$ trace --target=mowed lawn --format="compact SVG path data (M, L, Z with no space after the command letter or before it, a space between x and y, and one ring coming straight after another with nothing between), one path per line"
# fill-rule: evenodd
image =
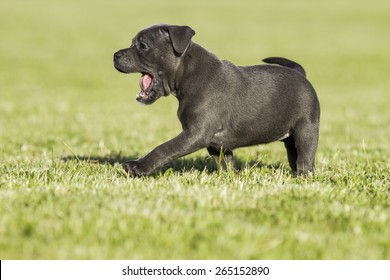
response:
M2 0L0 12L0 259L390 259L390 51L390 2L377 0L283 1L164 1L40 0L34 1ZM149 178L129 178L122 170L120 162L143 155L157 145L177 135L181 128L176 116L177 102L173 96L162 98L152 106L143 106L135 102L140 74L124 75L113 69L112 56L116 50L129 46L136 31L156 23L188 24L197 32L193 39L220 57L241 65L259 64L267 56L284 56L302 64L317 91L321 104L321 128L316 173L305 178L295 178L291 173L282 143L238 149L236 155L240 171L219 172L204 149L173 162Z

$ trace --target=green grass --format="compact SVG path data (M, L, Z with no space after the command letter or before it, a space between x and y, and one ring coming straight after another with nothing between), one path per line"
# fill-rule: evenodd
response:
M390 259L390 98L390 60L388 31L390 4L385 1L205 1L95 1L4 0L0 10L0 158L0 259L344 259ZM285 56L303 64L318 93L322 108L320 141L316 174L305 178L294 178L290 173L283 145L279 143L236 150L241 171L218 172L205 151L200 151L172 163L149 178L128 178L119 164L126 159L141 156L180 132L180 124L176 117L177 102L174 97L164 98L151 106L141 106L135 102L139 75L124 76L112 67L112 54L130 44L130 40L140 28L161 22L191 25L197 32L194 40L223 58L242 65L255 64L267 56Z

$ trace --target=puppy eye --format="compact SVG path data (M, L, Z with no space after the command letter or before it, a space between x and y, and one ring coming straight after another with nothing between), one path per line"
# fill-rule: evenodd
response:
M142 41L139 45L140 49L145 50L149 49L148 48L148 45L146 43L142 43Z

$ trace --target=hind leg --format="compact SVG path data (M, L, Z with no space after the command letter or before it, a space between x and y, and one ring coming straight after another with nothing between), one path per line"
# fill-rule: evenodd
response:
M297 153L297 159L296 163L297 167L297 175L305 174L309 172L313 172L315 168L315 155L317 150L319 137L319 132L318 125L314 123L303 123L297 127L293 135L294 140Z
M295 144L295 140L294 142L293 136L291 136L283 140L287 153L288 161L291 168L293 172L296 172L297 170L297 159L298 155L297 150Z
M209 153L212 157L218 166L218 168L220 163L223 170L227 170L228 166L229 166L233 169L235 169L234 159L233 156L233 152L230 150L225 150L221 149L219 150L212 147L208 147L207 149Z

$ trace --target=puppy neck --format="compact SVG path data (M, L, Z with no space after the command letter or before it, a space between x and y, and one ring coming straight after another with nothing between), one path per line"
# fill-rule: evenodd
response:
M193 41L181 58L181 61L177 69L175 77L174 85L172 88L172 95L178 98L181 95L186 93L187 91L194 92L193 88L197 88L199 86L204 86L204 83L208 83L209 80L216 75L217 75L219 70L222 65L222 61L214 54L209 51ZM193 76L197 76L197 80L202 80L202 85L194 85L191 81ZM192 90L186 90L190 88Z

